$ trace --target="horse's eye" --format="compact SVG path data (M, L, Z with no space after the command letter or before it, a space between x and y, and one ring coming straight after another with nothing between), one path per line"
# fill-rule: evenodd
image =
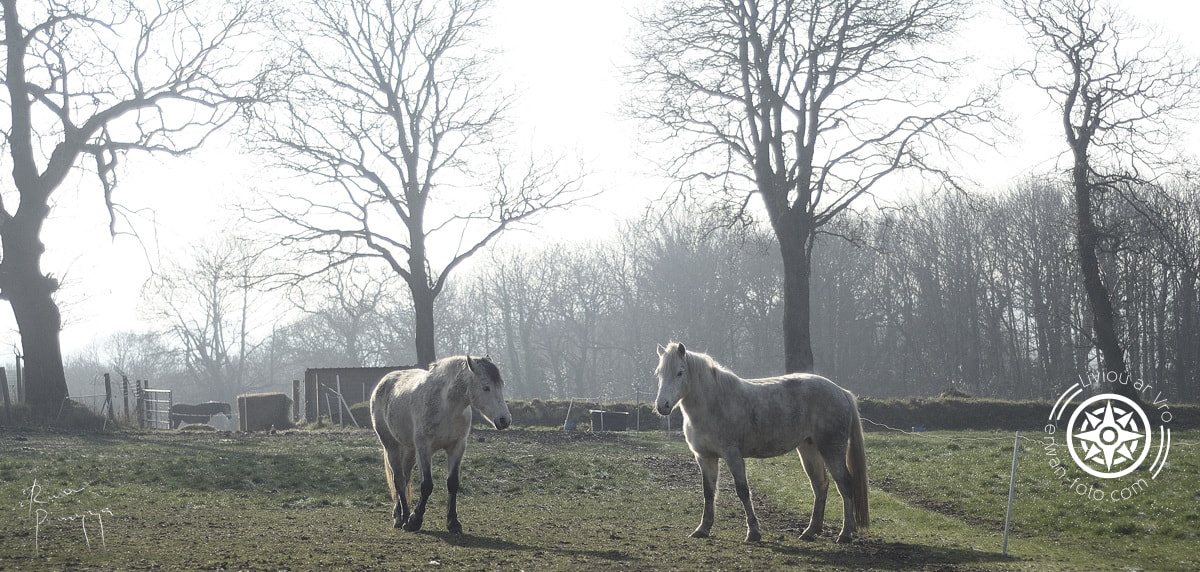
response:
M677 372L677 377L679 377L683 376L684 371L681 371Z
M483 391L486 392L490 392L490 386L483 386Z

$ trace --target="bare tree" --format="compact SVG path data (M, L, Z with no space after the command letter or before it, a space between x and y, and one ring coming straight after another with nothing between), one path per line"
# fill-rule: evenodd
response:
M1092 315L1093 342L1101 354L1104 372L1124 379L1129 373L1118 332L1117 313L1105 282L1098 253L1107 237L1097 223L1098 202L1108 195L1131 197L1138 187L1150 183L1173 154L1169 152L1173 134L1172 125L1181 113L1195 109L1200 90L1200 67L1195 59L1183 56L1178 47L1150 45L1133 22L1098 0L1008 0L1005 7L1022 23L1037 52L1033 61L1017 71L1049 95L1058 108L1063 133L1070 152L1070 178L1074 194L1078 262ZM1130 383L1115 383L1113 390L1137 400L1137 392Z
M690 0L665 4L658 12L640 16L643 32L630 73L638 91L632 102L632 114L661 127L664 138L682 149L667 166L672 175L688 184L715 185L737 216L744 215L753 195L759 195L781 251L784 281L784 350L786 371L811 371L814 365L810 331L810 280L813 239L821 228L899 169L916 168L944 175L928 160L932 152L945 150L950 135L962 132L985 114L983 97L964 96L965 103L947 108L941 101L951 98L949 78L958 62L936 58L936 46L950 35L967 12L961 0L867 0L851 2L831 0Z
M295 27L286 31L296 60L288 96L262 116L263 143L285 167L303 175L312 188L286 195L265 209L267 218L286 221L293 229L285 242L321 259L321 267L307 275L362 257L381 258L407 283L413 302L417 362L430 363L436 359L434 304L454 269L502 232L550 210L565 207L580 196L579 176L560 177L560 161L516 163L499 146L510 99L499 89L488 51L479 40L490 0L411 1L340 0L303 3Z
M216 0L163 0L156 2L126 2L55 0L31 3L3 0L5 66L3 76L7 125L0 128L12 166L12 191L0 195L0 239L4 253L0 265L0 295L11 303L24 347L29 403L39 413L52 414L67 394L59 339L62 317L53 295L60 283L41 268L42 228L53 207L53 194L73 172L85 169L99 181L114 233L117 220L113 196L121 161L131 152L141 151L183 154L199 146L211 132L235 119L239 109L258 98L264 85L262 69L254 54L261 41L253 38L262 19L263 4Z
M384 348L380 347L379 332L387 300L398 285L396 276L389 271L381 274L363 266L351 263L322 274L315 287L306 283L295 285L289 296L293 305L302 312L312 318L324 338L324 343L335 345L338 362L332 365L363 367L383 364Z
M265 274L254 254L249 253L244 242L228 241L216 245L199 247L193 258L172 263L157 274L146 286L147 312L158 322L166 326L166 333L177 340L187 370L201 394L230 398L253 387L254 383L247 375L252 356L267 338L260 331L275 319L269 297L263 293L261 276Z

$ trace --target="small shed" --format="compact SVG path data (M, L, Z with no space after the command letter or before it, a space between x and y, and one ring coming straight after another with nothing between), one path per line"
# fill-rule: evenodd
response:
M339 406L338 391L348 407L369 400L371 393L382 377L392 371L417 368L414 366L386 366L380 367L310 368L305 371L303 396L304 406L303 412L305 420L313 421L324 415L335 419Z

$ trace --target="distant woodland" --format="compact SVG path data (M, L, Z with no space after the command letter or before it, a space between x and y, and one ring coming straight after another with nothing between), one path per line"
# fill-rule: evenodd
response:
M1018 399L1051 398L1097 367L1087 306L1074 261L1071 206L1066 188L1032 179L998 195L948 191L848 215L820 236L814 249L813 324L816 370L864 396L936 395L952 389L972 395ZM677 340L707 352L745 377L775 375L783 369L780 345L781 286L777 247L761 225L724 222L718 215L679 208L630 221L617 234L591 242L495 249L450 284L437 311L441 354L490 354L502 366L513 398L622 397L653 388L654 344ZM233 247L202 251L147 290L147 303L167 327L155 334L118 334L67 360L74 395L89 394L96 372L114 367L202 400L265 387L281 388L309 367L401 365L414 363L410 309L395 277L361 268L336 272L280 297L240 278L263 272L262 260L240 256ZM1105 237L1102 264L1118 310L1120 334L1127 342L1131 376L1154 386L1175 402L1200 399L1200 191L1182 183L1129 200L1114 193L1101 210Z

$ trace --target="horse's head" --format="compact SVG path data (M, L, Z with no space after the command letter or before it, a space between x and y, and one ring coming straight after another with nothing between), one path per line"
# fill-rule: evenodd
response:
M503 381L499 371L489 357L476 358L466 357L466 368L472 379L469 384L470 402L498 429L506 429L511 423L511 416L503 394Z
M659 381L658 390L655 402L657 412L662 416L668 415L680 399L682 387L688 375L687 368L686 349L682 343L670 343L665 349L661 344L656 348L659 356L659 364L655 371Z

